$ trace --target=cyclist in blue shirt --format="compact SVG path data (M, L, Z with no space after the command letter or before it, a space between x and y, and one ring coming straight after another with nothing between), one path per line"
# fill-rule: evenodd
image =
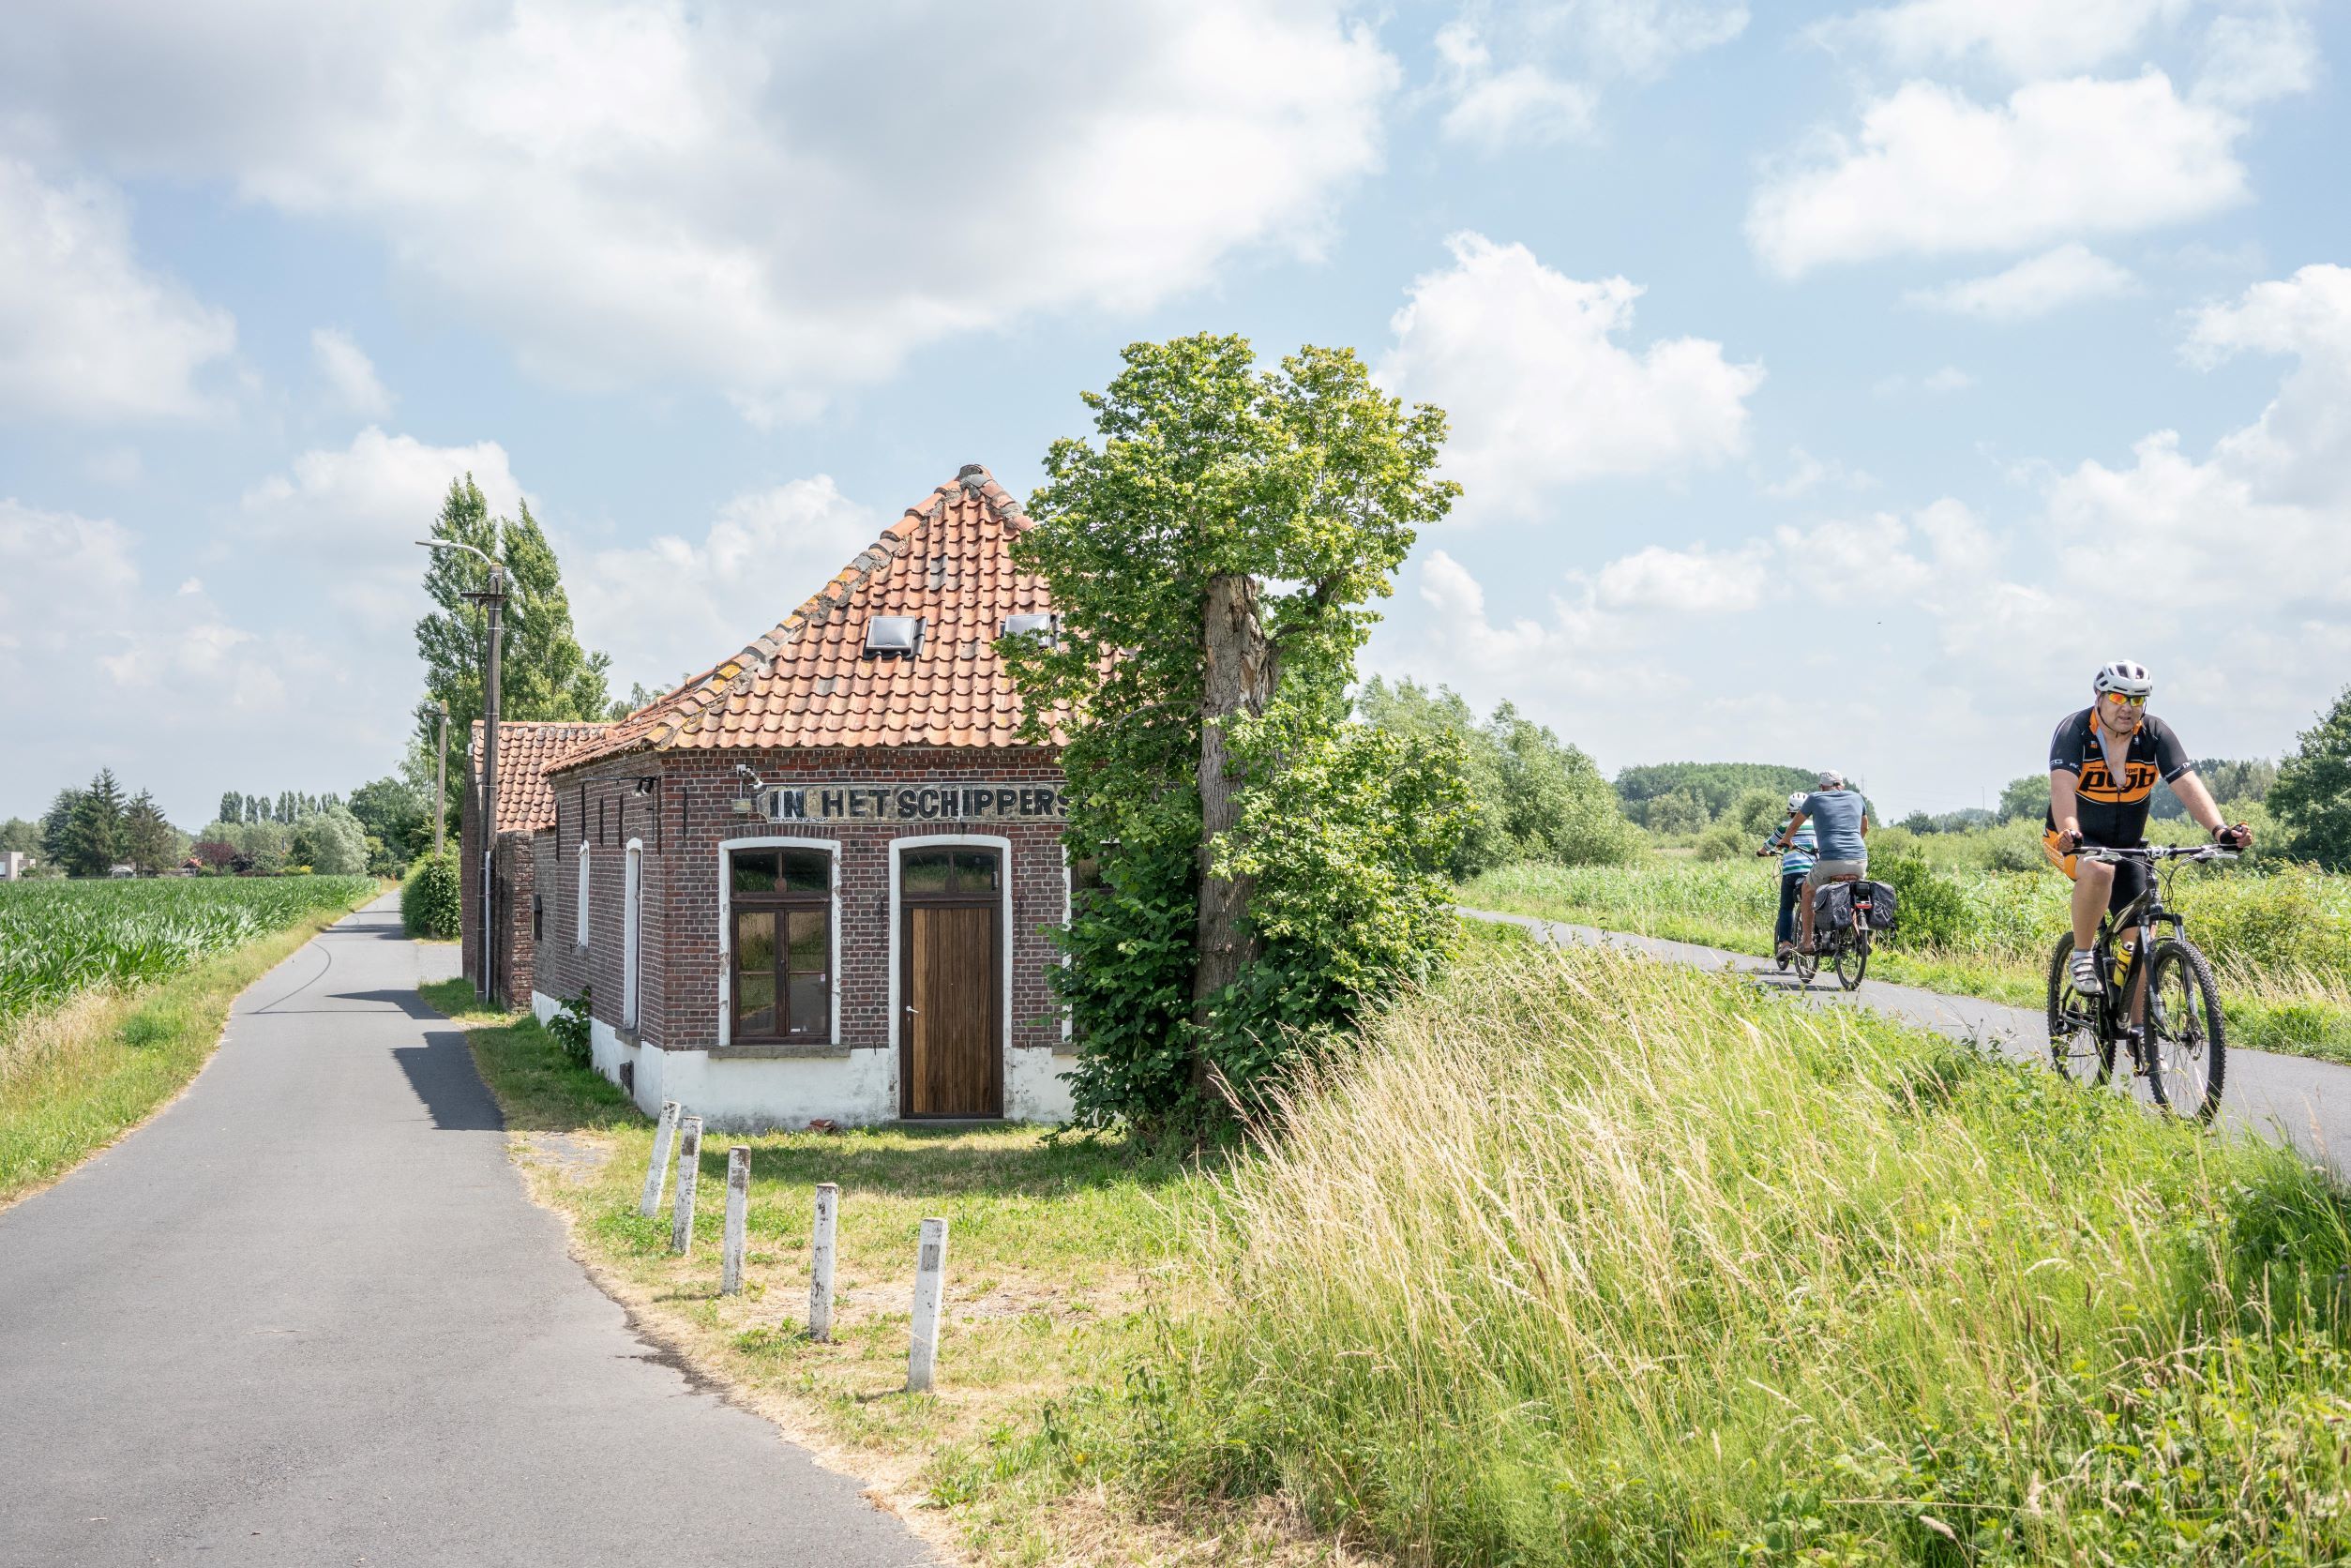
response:
M1787 796L1788 820L1781 829L1787 846L1781 858L1780 896L1775 931L1775 958L1784 966L1794 955L1798 901L1808 875L1816 860L1816 832L1808 821L1796 827L1791 835L1786 831L1789 823L1795 822L1807 796L1802 791ZM1772 845L1757 850L1758 856L1767 856L1773 852Z
M1847 787L1841 774L1828 769L1818 775L1818 788L1791 809L1790 828L1781 831L1781 848L1792 848L1792 830L1801 830L1808 819L1818 824L1817 857L1805 878L1806 894L1801 908L1800 953L1810 954L1816 950L1816 912L1809 889L1839 877L1865 877L1867 872L1866 836L1869 830L1864 798Z

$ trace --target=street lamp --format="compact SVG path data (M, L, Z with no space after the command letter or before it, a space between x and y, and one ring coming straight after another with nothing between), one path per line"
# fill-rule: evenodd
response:
M481 945L479 996L487 1003L491 999L494 987L491 934L494 929L492 901L496 815L502 611L507 597L504 567L495 558L475 547L452 540L417 540L418 545L431 550L462 551L481 559L489 566L490 581L486 591L461 593L461 598L486 606L488 621L484 694L485 744L482 820L483 841L479 932Z

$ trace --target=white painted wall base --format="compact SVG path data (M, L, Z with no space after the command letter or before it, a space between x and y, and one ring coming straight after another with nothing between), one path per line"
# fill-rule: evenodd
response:
M1016 1048L1008 1052L1005 1108L1008 1116L1015 1120L1056 1123L1068 1122L1074 1113L1074 1106L1066 1075L1076 1059L1057 1055L1045 1048Z
M897 1091L895 1050L859 1048L839 1056L769 1059L714 1057L708 1050L664 1050L628 1044L603 1020L592 1020L592 1063L595 1070L617 1085L622 1063L635 1063L633 1100L650 1117L658 1115L663 1101L674 1098L714 1131L741 1132L803 1128L810 1120L824 1119L845 1125L872 1125L897 1120ZM1005 1109L1010 1120L1044 1123L1066 1123L1074 1110L1065 1076L1073 1060L1043 1049L1017 1048L1008 1051ZM533 1011L544 1026L561 1008L558 999L534 991Z

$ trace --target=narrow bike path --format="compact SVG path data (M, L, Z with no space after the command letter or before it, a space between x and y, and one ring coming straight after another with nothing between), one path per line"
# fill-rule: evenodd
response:
M416 984L455 971L455 952L406 942L388 897L334 926L239 998L218 1055L181 1099L124 1142L0 1219L0 1562L93 1564L743 1564L905 1565L933 1561L927 1547L761 1420L696 1385L642 1339L570 1258L559 1219L531 1202L506 1156L501 1119L458 1030L417 1003Z
M2045 1016L2040 1011L1866 979L1856 992L1845 992L1829 971L1805 987L1792 972L1782 972L1771 959L1711 947L1520 915L1459 907L1464 916L1524 927L1553 942L1608 945L1679 963L1727 972L1818 1005L1861 1004L1956 1038L1977 1038L2019 1060L2047 1063ZM2351 1176L2351 1067L2298 1057L2233 1048L2227 1050L2221 1119L2229 1125L2280 1138L2344 1176Z

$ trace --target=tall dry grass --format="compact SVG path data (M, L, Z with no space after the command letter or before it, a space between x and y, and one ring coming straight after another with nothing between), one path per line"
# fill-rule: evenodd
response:
M1584 950L1481 961L1384 1019L1363 1049L1289 1097L1261 1155L1229 1176L1203 1247L1208 1306L1171 1329L1166 1363L1134 1380L1122 1410L1138 1479L1168 1493L1283 1494L1327 1527L1414 1562L2326 1561L2351 1552L2351 1410L2335 1293L2351 1247L2343 1197L2284 1150L2218 1140L2058 1081L1846 1010L1819 1013L1638 958Z

